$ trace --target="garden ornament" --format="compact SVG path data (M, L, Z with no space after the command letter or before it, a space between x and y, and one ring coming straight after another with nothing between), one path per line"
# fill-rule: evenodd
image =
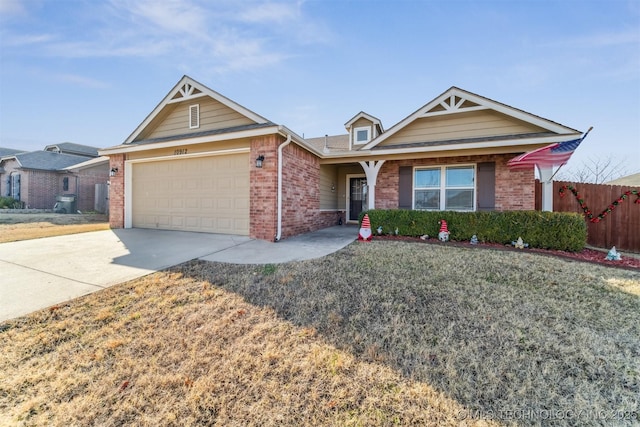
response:
M358 240L361 241L367 241L365 242L371 241L372 237L372 233L370 224L370 220L368 216L368 214L365 214L362 220L361 227L358 236Z
M443 242L445 242L449 240L449 236L450 234L445 220L441 220L440 223L440 230L438 236L439 240Z
M512 245L517 248L519 249L528 248L529 244L524 242L523 241L521 237L518 237L517 241L512 241Z
M621 259L621 255L616 249L614 245L611 250L610 249L605 259L611 261L620 261Z

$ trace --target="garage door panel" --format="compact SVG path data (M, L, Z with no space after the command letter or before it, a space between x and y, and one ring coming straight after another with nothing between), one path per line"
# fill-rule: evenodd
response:
M134 164L132 170L132 223L133 227L167 229L249 235L249 177L250 163L248 154L229 155L139 163Z

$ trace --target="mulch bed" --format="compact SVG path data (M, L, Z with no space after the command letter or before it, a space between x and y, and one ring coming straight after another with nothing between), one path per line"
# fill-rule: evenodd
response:
M602 251L586 248L579 252L571 252L555 250L534 248L517 249L510 245L503 245L496 243L479 243L476 245L472 245L467 241L457 241L441 242L437 239L431 238L424 240L418 237L404 236L382 235L384 236L374 236L373 239L387 241L401 241L430 244L470 248L479 248L510 251L525 252L530 252L544 255L553 256L579 261L597 264L609 267L620 268L631 270L640 270L640 257L626 256L624 252L621 252L621 261L609 261L605 259L607 253Z

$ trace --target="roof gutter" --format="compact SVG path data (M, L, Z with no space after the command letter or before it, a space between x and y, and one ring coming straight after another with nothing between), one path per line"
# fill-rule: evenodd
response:
M277 232L275 237L274 242L280 241L282 232L282 179L283 157L283 149L292 142L291 134L288 134L286 139L283 143L279 145L278 150L277 194Z

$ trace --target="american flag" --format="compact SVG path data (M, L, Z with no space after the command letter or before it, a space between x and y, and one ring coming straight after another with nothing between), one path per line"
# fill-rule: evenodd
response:
M573 140L558 143L554 143L544 147L523 154L512 159L508 162L508 166L513 169L524 168L528 168L534 165L541 167L546 167L561 166L567 163L573 153L585 138L592 128L590 128L581 138Z

